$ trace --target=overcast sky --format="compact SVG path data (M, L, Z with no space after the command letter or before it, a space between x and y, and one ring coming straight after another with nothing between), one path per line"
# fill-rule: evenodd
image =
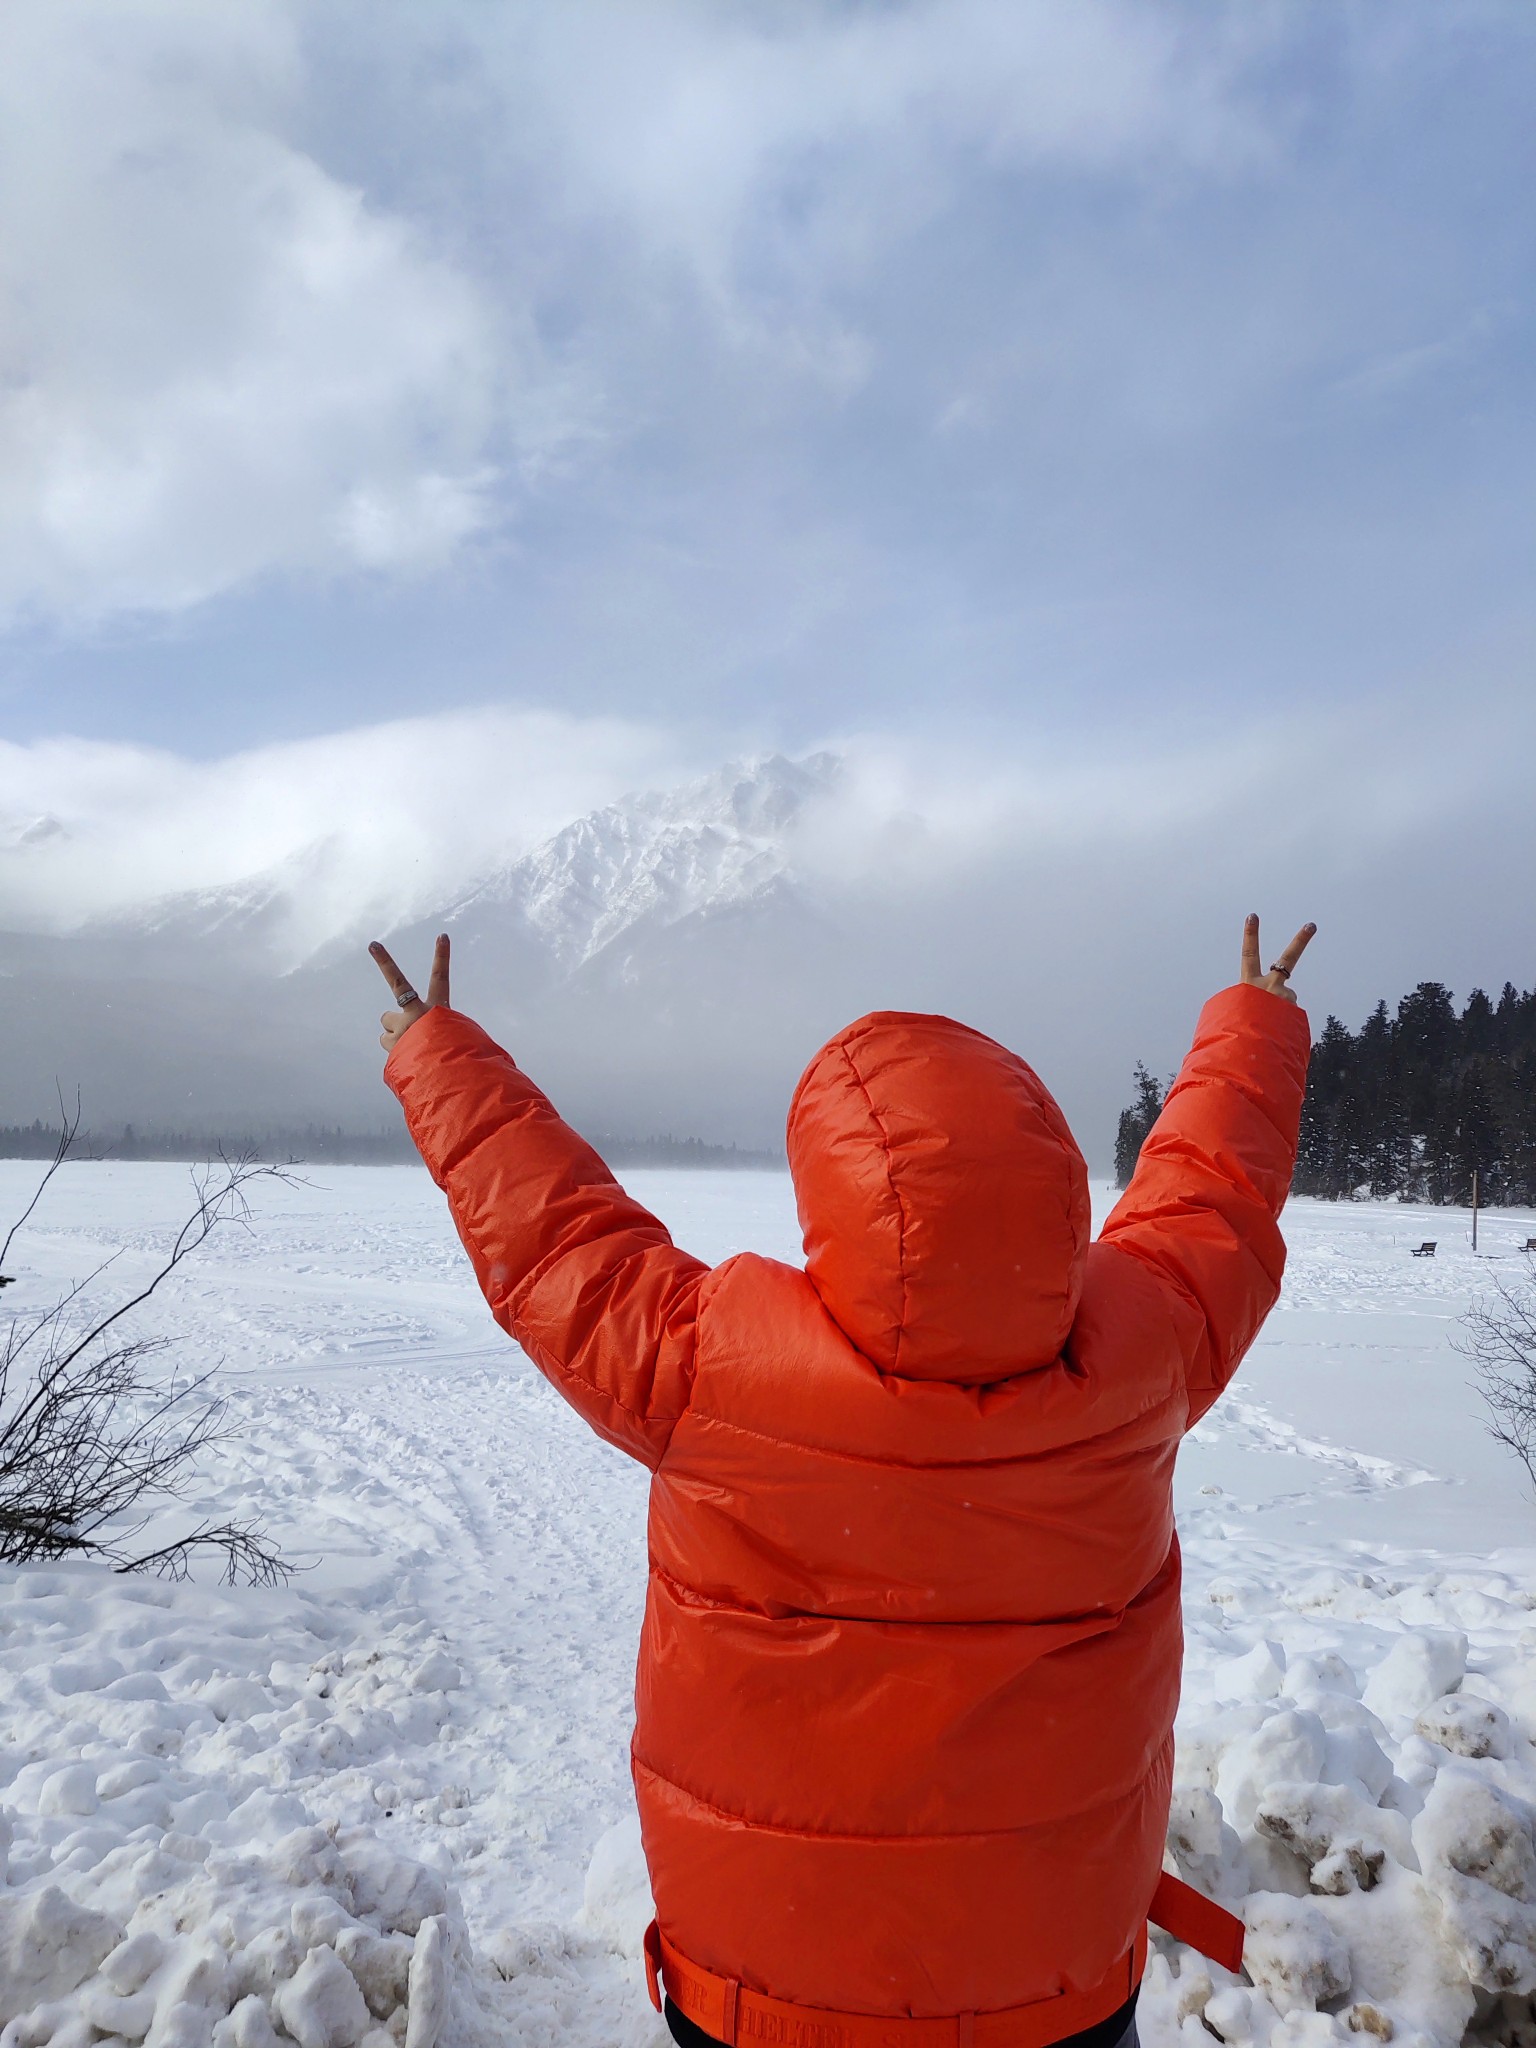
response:
M399 859L455 871L628 788L758 748L845 744L882 768L891 803L963 844L987 832L1094 907L1104 951L1189 903L1216 917L1213 878L1256 893L1274 925L1322 921L1316 985L1344 1009L1420 977L1536 980L1532 786L1536 431L1536 13L1525 0L1187 6L1168 0L410 0L11 0L0 35L0 838L47 814L97 827L101 858L49 871L58 916L264 864L326 829L352 835L368 877ZM0 863L0 910L36 915L35 864Z

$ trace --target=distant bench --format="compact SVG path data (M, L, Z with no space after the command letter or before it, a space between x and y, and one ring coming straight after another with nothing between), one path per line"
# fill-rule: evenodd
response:
M1411 1251L1414 1258L1427 1257L1433 1257L1436 1252L1437 1241L1425 1241Z
M1536 1253L1536 1237L1530 1237L1525 1242L1522 1248L1526 1253Z

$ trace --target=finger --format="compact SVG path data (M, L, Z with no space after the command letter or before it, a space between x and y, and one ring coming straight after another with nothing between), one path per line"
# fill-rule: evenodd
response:
M380 942L373 942L369 947L370 954L402 1006L407 1006L420 1000L409 981L387 950Z
M393 991L410 990L410 983L391 955L381 942L374 941L368 948L370 955Z
M441 934L436 940L429 982L427 1000L430 1005L449 1005L450 940L448 934Z
M1263 973L1260 950L1260 926L1257 914L1251 914L1245 919L1241 955L1242 978L1245 982L1261 980Z
M1297 932L1275 965L1287 974L1293 971L1317 929L1315 923L1308 923Z
M380 1019L381 1029L396 1036L404 1026L406 1021L403 1012L397 1009L382 1013Z

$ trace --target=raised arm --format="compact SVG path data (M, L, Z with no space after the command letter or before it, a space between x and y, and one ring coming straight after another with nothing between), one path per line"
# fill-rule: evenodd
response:
M381 947L373 950L402 1007L384 1018L385 1081L401 1101L413 1139L448 1201L454 1221L494 1315L565 1397L607 1440L654 1467L690 1395L698 1299L706 1265L675 1248L663 1224L625 1194L599 1156L560 1119L550 1102L479 1026L447 1005L448 942L441 940L427 1003L420 1000Z
M1131 1183L1103 1227L1101 1241L1137 1259L1178 1296L1196 1333L1188 1377L1192 1423L1209 1408L1231 1377L1278 1297L1286 1256L1278 1222L1293 1176L1310 1042L1308 1023L1286 984L1315 927L1304 927L1273 969L1261 969L1256 917L1245 927L1242 981L1211 998L1202 1012L1192 1047L1144 1145Z

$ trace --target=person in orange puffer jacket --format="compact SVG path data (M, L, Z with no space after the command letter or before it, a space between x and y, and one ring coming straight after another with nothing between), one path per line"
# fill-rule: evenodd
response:
M651 1468L648 1593L637 1676L632 1766L656 1915L646 1955L677 2040L854 2048L1024 2048L1131 2041L1149 1916L1231 1962L1241 1949L1224 1915L1162 1876L1181 1659L1180 1572L1170 1488L1179 1440L1221 1394L1278 1296L1285 1255L1278 1220L1293 1172L1310 1036L1287 982L1315 927L1306 926L1267 973L1250 917L1239 983L1212 998L1124 1195L1092 1241L1085 1163L1055 1102L1028 1065L998 1043L945 1017L877 1012L846 1028L814 1057L792 1100L787 1143L806 1252L804 1270L746 1254L710 1269L678 1248L503 1050L448 1002L448 940L439 943L425 1003L380 946L371 949L399 1004L384 1017L385 1076L450 1210L496 1319L598 1433Z

